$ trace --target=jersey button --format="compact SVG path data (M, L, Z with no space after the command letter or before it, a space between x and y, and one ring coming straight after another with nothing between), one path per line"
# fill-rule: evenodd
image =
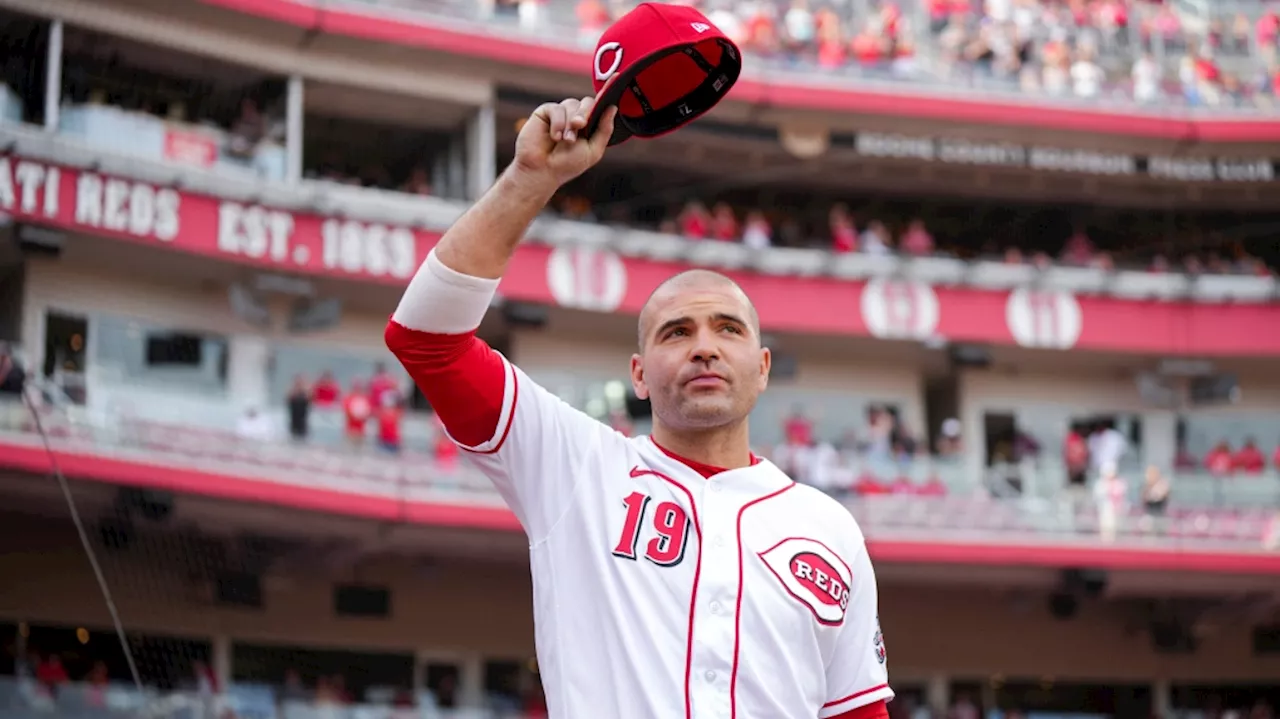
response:
M714 542L716 546L721 546L721 547L725 545L725 539L723 535L719 535L715 537Z
M705 673L705 677L708 682L714 682L717 676L714 671L709 670Z
M721 605L717 602L712 602L710 605L710 609L712 614L719 615L721 612Z

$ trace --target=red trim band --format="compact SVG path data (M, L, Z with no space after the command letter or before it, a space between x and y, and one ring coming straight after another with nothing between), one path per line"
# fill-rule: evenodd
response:
M822 708L826 709L874 692L889 688L889 685L886 683L856 692L845 697L825 703Z
M699 585L703 544L697 506L689 489L672 478L658 471L647 469L633 468L630 473L631 477L650 475L658 477L684 492L689 501L695 530L699 543L689 607L686 646L686 660L684 684L686 719L692 719L691 695L690 688L694 622L697 596Z
M739 580L736 601L734 631L734 643L732 669L730 680L730 693L731 719L736 719L736 680L739 663L740 635L740 619L744 581L745 566L742 539L742 521L745 511L749 508L764 501L778 496L795 486L793 482L780 489L746 503L739 509L736 525L737 546L739 557L738 568Z

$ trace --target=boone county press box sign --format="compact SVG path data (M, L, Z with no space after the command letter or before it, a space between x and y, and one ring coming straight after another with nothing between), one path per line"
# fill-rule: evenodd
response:
M18 219L141 242L157 243L190 252L292 272L358 277L401 284L409 279L436 240L436 235L401 226L314 215L184 193L173 188L67 168L11 156L0 156L0 210Z
M1277 162L1269 158L1180 158L1136 155L943 138L919 138L892 134L860 133L854 136L854 149L863 156L991 167L1010 167L1046 171L1112 176L1146 176L1159 179L1194 182L1271 182L1277 178Z

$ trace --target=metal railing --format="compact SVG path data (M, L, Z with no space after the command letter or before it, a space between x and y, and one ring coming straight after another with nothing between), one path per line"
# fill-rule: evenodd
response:
M915 537L941 541L983 539L1002 542L1037 541L1099 542L1109 533L1116 539L1165 548L1216 546L1251 551L1272 547L1280 538L1280 477L1273 475L1235 480L1196 473L1173 478L1172 502L1167 512L1147 513L1132 486L1129 506L1120 509L1112 528L1100 525L1098 507L1088 495L1071 493L1050 462L1024 471L1044 473L1025 482L1042 489L1001 498L989 490L981 479L967 476L963 466L924 459L905 463L865 461L850 474L855 484L827 489L849 506L871 538ZM438 503L495 508L503 505L489 481L461 461L440 462L430 455L415 453L396 455L293 444L246 441L233 433L118 418L102 425L50 406L44 410L44 424L57 451L181 468L291 486L409 502ZM0 402L0 416L10 419L0 430L0 446L40 448L22 408ZM873 491L859 493L861 483L875 484Z

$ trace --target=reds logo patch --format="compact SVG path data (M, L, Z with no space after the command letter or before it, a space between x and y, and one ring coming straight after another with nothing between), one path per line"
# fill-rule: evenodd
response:
M873 639L873 645L875 654L877 659L880 664L884 664L886 661L887 653L885 645L878 615L876 616L876 630Z
M815 540L790 537L758 555L791 596L809 608L819 623L826 625L838 625L843 622L850 597L851 571L846 563L824 544Z

